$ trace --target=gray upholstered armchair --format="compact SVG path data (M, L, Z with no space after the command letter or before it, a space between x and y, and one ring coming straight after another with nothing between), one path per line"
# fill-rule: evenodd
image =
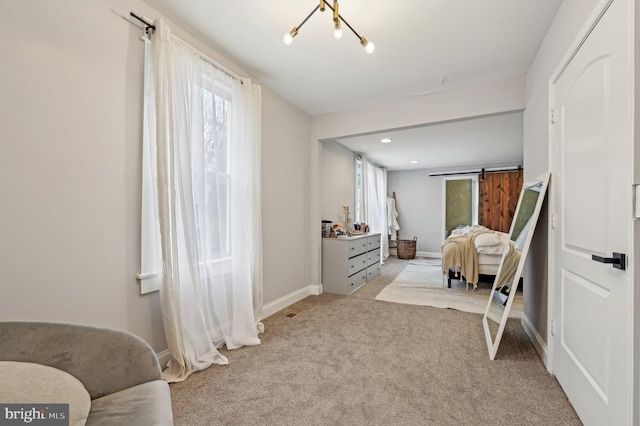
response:
M173 418L169 386L162 378L162 373L155 353L145 341L129 333L115 330L67 324L20 322L0 322L0 361L12 361L3 363L9 366L38 364L63 371L79 380L90 396L90 408L86 425L110 425L115 424L138 425L173 425Z

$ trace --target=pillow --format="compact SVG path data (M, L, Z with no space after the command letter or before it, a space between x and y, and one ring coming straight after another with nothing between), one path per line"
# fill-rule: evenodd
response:
M482 233L476 236L474 241L476 248L485 247L491 247L499 245L501 244L500 238L498 235L492 232L485 232L487 233Z
M69 425L85 425L91 406L90 395L81 382L73 376L59 369L35 363L10 361L0 361L0 403L7 404L17 403L28 404L47 404L60 403L69 404Z
M450 236L469 235L473 233L482 232L493 232L488 228L481 225L465 225L467 226L462 226L452 229Z

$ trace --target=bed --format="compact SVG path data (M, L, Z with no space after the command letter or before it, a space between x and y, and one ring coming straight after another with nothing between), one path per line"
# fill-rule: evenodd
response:
M447 275L449 289L451 285L451 279L455 277L462 278L475 289L478 283L480 275L496 276L505 249L509 244L509 234L492 230L480 225L475 225L454 229L441 246L443 274Z

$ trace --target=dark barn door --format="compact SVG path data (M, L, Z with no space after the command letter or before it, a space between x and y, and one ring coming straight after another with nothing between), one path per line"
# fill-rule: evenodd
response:
M480 175L478 179L479 183L478 218L478 223L492 230L508 233L511 225L523 183L523 174L521 171L505 172L485 173L484 178Z

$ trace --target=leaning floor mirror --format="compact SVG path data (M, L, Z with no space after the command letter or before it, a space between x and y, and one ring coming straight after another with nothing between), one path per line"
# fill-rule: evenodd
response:
M509 315L510 310L515 298L528 251L545 196L549 181L549 172L531 181L526 182L522 188L510 230L510 241L504 252L492 289L490 297L483 319L483 326L488 346L489 354L491 361L495 358Z

